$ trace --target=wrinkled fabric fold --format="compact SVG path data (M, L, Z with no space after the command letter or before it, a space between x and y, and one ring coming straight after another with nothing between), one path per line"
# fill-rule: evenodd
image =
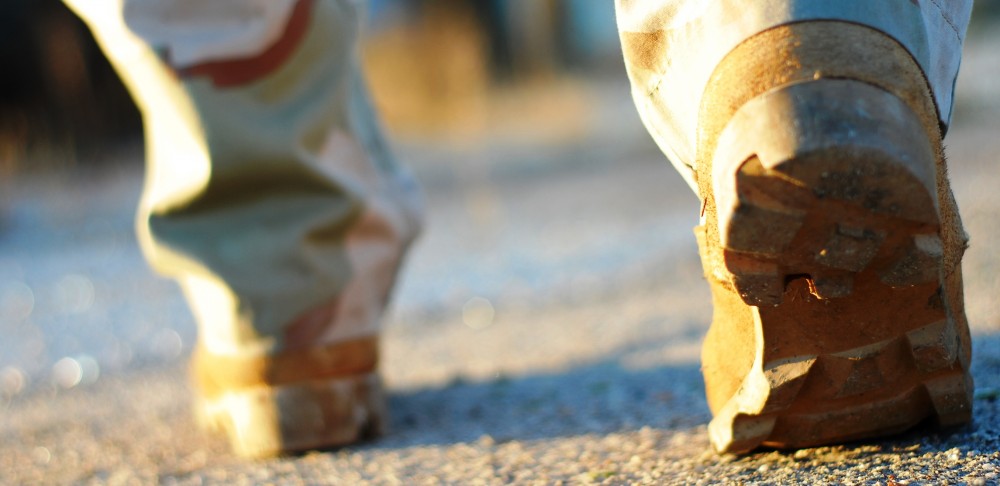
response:
M950 120L954 86L959 67L961 49L971 13L972 0L887 0L874 2L865 0L830 1L826 0L616 0L617 18L626 66L632 85L633 97L644 123L659 146L691 186L695 190L694 173L697 156L695 143L699 109L704 89L715 67L738 44L754 35L779 25L814 20L836 20L864 25L887 34L907 49L924 71L937 104L940 121L945 128Z
M232 17L214 2L131 0L66 0L87 22L141 108L146 130L148 174L138 216L138 239L151 266L179 282L199 324L201 347L218 356L263 355L375 335L404 253L420 226L420 199L413 177L396 163L384 140L362 80L356 50L360 6L349 0L307 0L271 5L259 1L225 2L238 7ZM240 62L247 75L221 84L217 75L226 68L218 62ZM277 59L262 54L285 42ZM216 23L222 27L212 35L200 35ZM296 23L296 10L306 12L306 18ZM250 37L260 41L250 46L241 44ZM242 45L236 50L222 48L226 43Z

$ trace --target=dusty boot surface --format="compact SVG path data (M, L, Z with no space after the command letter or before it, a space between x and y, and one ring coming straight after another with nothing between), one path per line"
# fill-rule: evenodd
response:
M200 349L195 354L192 365L193 380L196 388L195 414L201 427L227 435L234 451L242 457L260 458L315 449L325 449L346 445L383 434L387 420L387 411L381 381L375 369L377 361L377 340L372 338L340 343L326 347L256 358L237 358L214 356Z
M774 28L744 42L719 65L707 87L699 121L698 183L704 206L704 224L696 228L705 274L712 287L715 315L703 349L703 367L709 404L714 416L709 429L713 446L721 452L746 452L761 446L796 448L898 433L930 418L945 426L966 423L971 417L970 339L962 299L960 261L967 242L947 180L937 114L921 70L902 47L876 30L840 22L811 22Z

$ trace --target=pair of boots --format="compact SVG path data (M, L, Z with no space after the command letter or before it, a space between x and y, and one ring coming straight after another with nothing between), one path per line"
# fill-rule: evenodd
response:
M701 88L685 152L669 142L686 132L663 127L673 108L654 92L672 88L649 81L675 59L663 55L664 32L622 32L623 45L636 98L648 128L685 171L702 202L701 221L695 232L715 311L702 354L707 399L714 416L708 430L717 451L743 453L761 446L796 448L880 436L905 430L930 417L945 426L963 423L971 418L970 337L964 312L960 261L967 242L947 177L941 139L951 97L935 96L933 80L911 50L880 30L839 19L777 24L742 40L713 66ZM238 283L256 289L252 271L224 282L184 276L192 254L205 250L214 256L199 263L221 276L236 258L209 243L164 245L171 235L192 239L190 229L210 227L173 225L185 217L210 214L253 198L255 188L289 185L288 191L323 193L322 173L343 170L343 166L308 165L313 186L296 189L283 172L268 185L267 175L231 177L213 159L214 168L199 187L174 186L158 204L151 195L146 226L147 252L167 256L193 302L207 342L194 353L193 375L200 394L197 409L204 424L226 431L239 455L255 457L348 444L383 429L386 411L377 371L378 343L372 327L363 323L332 334L327 323L351 319L376 320L391 285L357 286L334 279L319 280L342 290L333 300L306 299L295 305L309 312L267 314L285 334L252 331L254 300L235 290ZM267 98L290 111L310 108L300 102L281 105L302 91L286 88L295 73L296 50L311 50L318 34L309 34L309 7L296 8L287 22L308 32L280 38L258 74L253 63L211 64L176 71L197 107L163 108L147 92L144 111L149 129L200 126L207 144L191 143L192 157L214 158L214 141L239 139L219 126L261 107L226 105L227 96L198 94L233 84L260 87L258 75L282 80L255 100ZM348 204L342 210L368 229L356 234L373 251L348 252L344 271L391 281L408 228L408 218L376 204L360 209ZM363 153L383 150L373 128L355 120L361 110L348 94L354 88L337 85L330 106L349 106L329 117L349 129L320 143L300 136L292 141L349 167ZM225 350L211 320L222 314L203 302L216 298L251 324L232 323L231 343L251 343ZM364 196L369 189L390 199L400 186L381 186L362 177L336 189ZM142 80L118 57L117 64L135 92L143 92ZM621 1L619 22L639 3ZM315 229L300 244L305 245L327 234ZM162 122L160 113L172 110L180 121ZM376 163L375 179L395 172ZM323 2L299 1L323 14ZM195 196L210 193L227 203L210 202ZM227 66L243 74L226 75ZM91 22L100 38L100 22Z
M708 85L699 118L697 181L703 208L702 223L695 230L705 274L713 292L714 318L703 347L702 364L708 401L714 416L709 428L712 445L720 452L748 452L760 446L798 448L872 437L901 432L931 417L944 427L964 423L971 419L970 337L964 311L960 262L967 243L947 177L937 112L921 70L906 51L889 38L861 26L835 23L810 23L777 28L747 40L724 58ZM237 450L252 456L350 443L366 433L381 430L385 411L375 369L376 344L347 342L335 349L314 350L338 364L312 367L297 355L269 357L274 374L297 368L316 371L296 374L295 380L261 377L215 383L221 370L245 370L254 366L196 355L195 377L203 393L202 411L229 434Z

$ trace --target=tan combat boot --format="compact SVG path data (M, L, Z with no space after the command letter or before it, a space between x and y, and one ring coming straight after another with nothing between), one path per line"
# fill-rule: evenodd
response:
M365 338L324 347L253 358L216 357L198 348L192 362L193 381L197 389L195 411L200 424L206 428L223 432L228 436L233 450L240 456L252 458L270 457L286 453L346 445L362 439L383 434L387 417L385 399L376 369L378 343L376 338Z
M714 416L708 431L717 451L743 453L759 447L798 448L898 433L932 417L942 426L961 424L971 419L970 337L964 312L960 260L968 242L947 179L937 112L923 73L907 51L892 39L864 26L839 22L807 22L770 29L743 42L717 67L706 89L699 117L698 177L704 224L696 229L704 270L713 292L714 319L703 348L703 369L708 401Z

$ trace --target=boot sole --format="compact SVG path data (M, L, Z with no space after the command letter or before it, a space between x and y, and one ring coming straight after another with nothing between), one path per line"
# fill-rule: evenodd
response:
M751 369L733 395L717 411L708 429L714 446L720 452L744 453L760 446L798 448L897 433L933 417L943 426L970 421L972 383L962 359L959 325L944 296L946 283L936 174L937 154L919 117L895 95L860 81L826 79L782 86L750 100L737 111L719 135L712 162L712 181L717 213L718 243L707 242L704 233L699 234L701 246L716 244L726 269L713 276L750 307L756 348Z

